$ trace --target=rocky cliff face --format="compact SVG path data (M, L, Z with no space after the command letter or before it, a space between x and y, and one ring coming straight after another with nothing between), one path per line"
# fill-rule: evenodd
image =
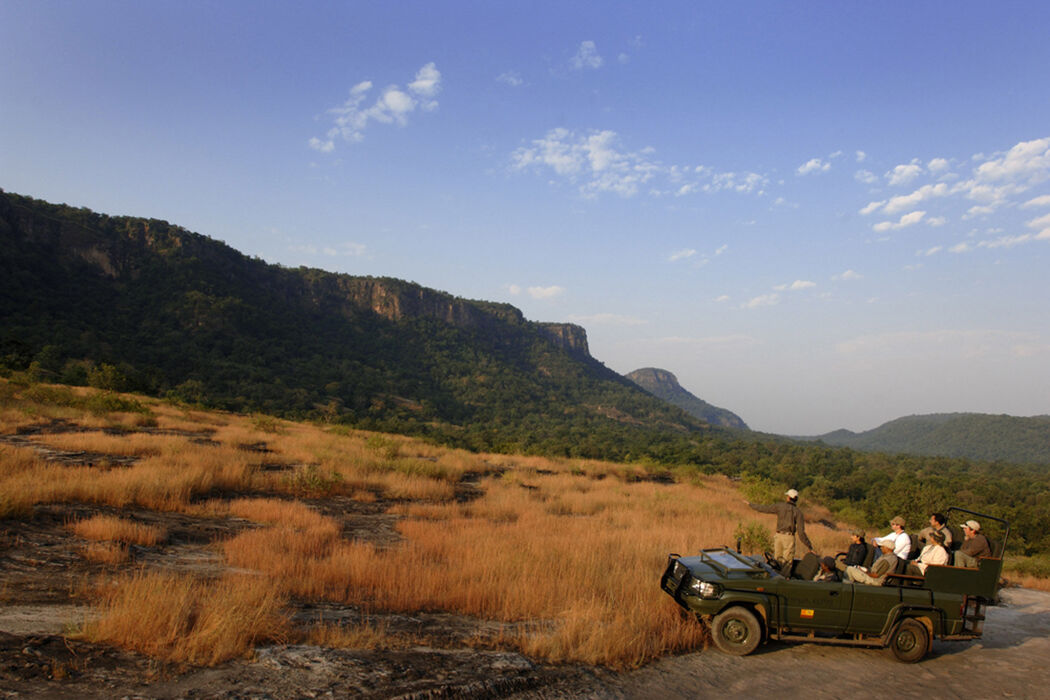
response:
M115 279L125 275L134 278L151 253L174 259L201 262L212 274L248 278L312 308L336 309L346 317L366 310L393 321L415 318L433 318L461 328L483 333L499 334L508 325L518 327L530 325L519 309L507 304L462 299L440 291L392 278L358 277L302 268L291 270L252 259L222 243L159 220L124 217L109 217L84 209L72 210L35 201L28 207L18 195L0 196L0 227L9 227L34 245L50 250L60 265L84 264L94 267L100 275ZM531 325L558 347L580 356L590 357L585 329L574 324L536 323ZM45 212L55 210L54 217Z
M624 375L633 382L655 396L684 410L694 416L712 425L747 430L748 426L735 414L727 410L712 405L698 398L680 386L675 375L666 370L655 368L643 368Z

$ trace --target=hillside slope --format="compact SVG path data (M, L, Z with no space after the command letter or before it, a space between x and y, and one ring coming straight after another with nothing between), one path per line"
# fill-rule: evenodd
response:
M110 216L0 192L0 369L27 371L37 378L118 389L133 389L242 412L260 411L294 417L315 417L389 431L429 435L469 447L493 450L531 450L587 456L612 455L639 430L688 434L708 429L703 423L645 393L589 356L585 331L576 325L532 323L511 305L467 300L401 280L351 276L304 268L289 269L246 256L224 244L159 220Z
M1021 417L968 413L950 413L906 416L886 423L872 430L859 433L841 430L807 439L823 441L827 445L850 447L857 450L968 458L977 460L1035 464L1050 464L1050 416Z
M666 370L654 368L642 368L629 373L626 377L650 393L682 409L688 413L710 424L730 428L747 430L749 428L740 417L728 410L714 406L700 399L682 387L673 373Z

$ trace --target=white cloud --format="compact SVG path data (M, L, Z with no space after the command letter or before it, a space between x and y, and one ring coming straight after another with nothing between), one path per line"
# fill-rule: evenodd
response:
M1026 224L1029 228L1044 229L1050 229L1050 214L1047 214L1027 222Z
M816 283L805 280L797 280L789 285L785 284L775 286L774 289L781 291L797 291L809 288L815 287Z
M566 291L563 287L555 285L546 287L533 286L528 288L527 291L530 296L535 299L551 299L562 295Z
M523 85L523 80L517 72L511 71L502 73L496 77L496 81L513 87L517 87Z
M862 215L868 215L881 208L886 202L885 200L871 202L860 210L858 211Z
M725 303L730 301L732 297L723 294L715 298L715 303Z
M986 161L979 166L976 171L977 179L983 181L1019 181L1034 184L1044 181L1050 176L1050 137L1018 143L1003 156Z
M924 211L915 211L904 215L896 222L883 222L873 225L873 230L880 232L891 230L896 230L910 226L920 222L927 212Z
M949 252L957 254L965 253L970 252L974 249L969 242L961 242L949 248Z
M949 195L949 189L947 185L943 183L935 185L925 185L907 195L902 195L893 197L886 202L883 211L888 214L892 214L912 208L922 201L936 197L943 197Z
M907 164L897 165L894 169L886 173L885 176L889 185L896 186L906 184L915 179L922 171L922 167L918 164L914 162Z
M724 244L716 249L714 253L715 256L719 256L726 252L729 248L729 244Z
M755 297L744 303L741 307L751 309L766 306L770 306L778 304L780 300L780 294L772 293Z
M695 249L684 249L671 254L668 259L669 262L675 262L680 260L689 258L695 256L697 252Z
M418 108L423 111L433 111L439 105L435 99L441 88L441 75L434 63L430 62L421 67L405 91L396 85L389 86L383 90L370 107L363 106L374 85L371 81L362 81L352 87L348 99L341 105L327 111L334 116L333 125L327 132L324 139L313 137L308 142L309 147L324 153L333 152L337 136L350 144L364 139L364 132L371 122L406 126L410 114Z
M866 159L867 155L864 151L860 150L855 151L856 162L861 163Z
M930 217L925 220L926 224L933 227L939 227L944 225L948 223L948 218L941 216L937 217Z
M816 172L826 172L831 168L831 164L819 158L813 158L797 168L797 175L804 175Z
M321 140L313 136L308 142L309 147L323 153L328 153L334 150L335 145L334 140L330 139Z
M521 286L516 284L507 284L506 287L507 291L512 295L516 296L521 294L522 290Z
M1022 204L1022 208L1026 208L1050 206L1050 194L1039 196L1029 200Z
M873 184L878 182L878 177L870 171L866 170L859 170L854 175L854 179L864 184Z
M943 250L943 246L938 245L924 250L917 251L916 255L928 257L937 254Z
M851 269L848 269L842 273L833 276L831 280L840 281L849 281L862 279L864 276Z
M755 173L720 172L704 166L667 166L652 158L652 148L629 151L623 149L617 133L609 130L580 133L563 128L550 129L543 138L533 140L530 145L519 148L511 154L511 167L515 170L551 169L558 176L578 186L580 193L588 198L610 192L626 197L635 196L645 186L651 194L683 196L697 191L712 192L727 190L743 193L761 192L768 181L766 177Z
M943 171L949 169L950 165L949 161L943 158L932 158L927 164L927 169L930 173L935 174Z
M574 70L582 70L587 68L596 69L602 66L604 62L602 57L598 54L595 42L590 40L582 41L576 53L570 60L570 64Z

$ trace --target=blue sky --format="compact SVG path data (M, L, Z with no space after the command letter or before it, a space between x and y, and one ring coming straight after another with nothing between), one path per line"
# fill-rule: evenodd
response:
M869 429L904 414L957 411L1050 414L1050 41L1050 7L1040 3L382 2L0 2L0 188L104 212L164 218L271 262L356 274L394 276L469 298L512 302L534 321L571 321L586 327L593 356L620 373L651 365L668 369L695 395L736 412L755 429L790 434Z

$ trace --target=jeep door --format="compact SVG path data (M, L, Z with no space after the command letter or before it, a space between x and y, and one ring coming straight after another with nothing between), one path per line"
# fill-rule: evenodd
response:
M844 631L849 621L853 595L853 585L834 582L819 582L792 580L779 581L777 592L781 614L781 625L793 629L810 629L838 633Z

